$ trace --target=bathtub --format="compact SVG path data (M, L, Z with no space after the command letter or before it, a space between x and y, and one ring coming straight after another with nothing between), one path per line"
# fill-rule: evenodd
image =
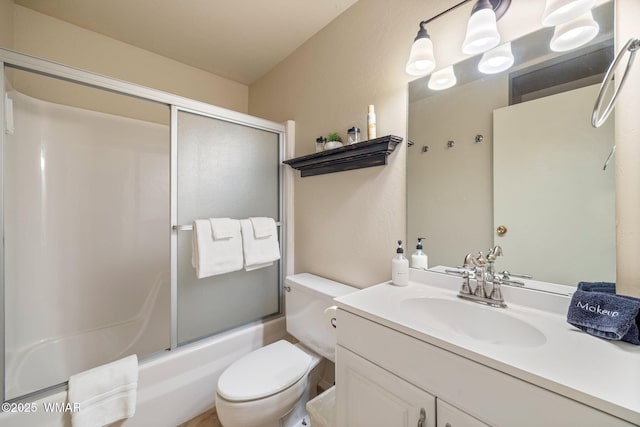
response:
M213 407L217 380L226 367L243 355L286 336L285 319L283 315L275 319L242 327L169 351L154 356L140 362L136 415L130 419L114 425L125 427L174 427ZM66 400L66 390L32 402L26 405L33 412L0 412L0 427L71 427L71 413L51 408L52 403L64 404Z

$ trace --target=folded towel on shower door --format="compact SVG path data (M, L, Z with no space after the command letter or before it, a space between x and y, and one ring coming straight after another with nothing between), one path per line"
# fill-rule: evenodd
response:
M116 421L132 417L135 413L137 396L138 368L137 355L132 355L122 359L73 375L69 378L68 391L68 404L73 405L78 405L79 410L71 413L73 427L91 427L108 425Z
M196 271L196 275L199 279L215 275L227 273L234 271L241 270L243 266L243 261L242 242L240 224L239 220L225 218L219 219L195 220L193 225L192 242L192 264ZM220 229L222 235L231 235L227 238L215 239L213 226Z
M265 217L251 217L249 219L253 227L253 234L256 239L261 239L271 237L276 230L273 226L275 221L271 218Z
M210 218L209 221L211 226L212 232L212 238L215 240L223 240L230 239L234 237L239 237L240 228L238 220L227 218Z
M240 220L242 235L245 271L249 271L270 266L275 261L280 259L280 250L278 240L277 226L274 219L270 218L265 218L266 225L268 237L256 238L252 221L249 219ZM260 231L264 234L264 230Z

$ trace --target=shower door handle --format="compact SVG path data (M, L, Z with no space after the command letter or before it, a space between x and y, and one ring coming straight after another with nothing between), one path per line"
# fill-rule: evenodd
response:
M173 231L189 231L193 230L193 225L191 224L184 224L182 225L172 225L172 227L171 227ZM276 222L276 226L279 227L283 224L280 222Z
M191 224L187 224L189 225L174 225L171 227L173 231L186 231L193 230L193 225Z

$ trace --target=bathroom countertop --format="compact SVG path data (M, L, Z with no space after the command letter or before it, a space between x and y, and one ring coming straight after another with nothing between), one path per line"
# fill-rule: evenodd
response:
M566 322L566 313L571 297L533 290L503 286L504 300L509 305L507 309L493 308L456 298L461 279L429 271L412 271L409 286L401 287L383 283L336 299L336 305L340 308L454 353L623 419L640 425L640 347L628 343L603 340L584 333ZM509 315L535 326L546 338L543 344L532 346L521 346L505 344L495 344L457 333L451 328L440 328L424 322L418 322L403 309L402 302L408 299L423 297L452 299L462 304L472 304L487 310L502 310ZM470 317L459 322L473 322L474 318Z

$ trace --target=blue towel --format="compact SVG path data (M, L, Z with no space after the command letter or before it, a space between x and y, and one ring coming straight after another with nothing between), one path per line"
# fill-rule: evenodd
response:
M633 344L640 345L640 299L622 295L615 295L615 284L603 282L590 283L586 282L581 282L572 298L567 315L567 322L592 335L611 340L622 340Z

